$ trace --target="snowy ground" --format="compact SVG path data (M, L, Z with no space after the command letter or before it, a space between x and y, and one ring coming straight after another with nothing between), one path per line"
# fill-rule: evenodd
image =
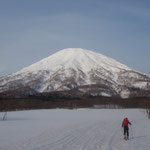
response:
M56 109L54 110L39 110L25 111L9 112L6 121L2 121L3 113L0 113L0 150L150 150L150 120L148 120L146 115L143 110L133 109L121 109L117 110L113 109L80 109L74 110ZM132 129L130 126L130 141L125 141L123 140L121 124L124 117L128 117L132 124Z

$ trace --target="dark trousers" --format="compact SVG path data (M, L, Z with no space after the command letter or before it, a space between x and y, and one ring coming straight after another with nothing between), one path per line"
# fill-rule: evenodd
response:
M124 136L128 135L126 136L129 137L129 131L128 126L124 126Z

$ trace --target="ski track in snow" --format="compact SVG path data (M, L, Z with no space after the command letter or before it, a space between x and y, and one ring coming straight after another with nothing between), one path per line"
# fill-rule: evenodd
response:
M110 122L106 120L104 121L98 120L96 120L89 123L90 122L83 122L68 126L57 130L52 131L50 128L42 131L41 133L37 135L25 140L18 144L14 143L14 145L11 144L3 149L4 150L57 150L135 150L139 149L141 143L137 145L137 141L140 134L142 138L142 136L140 130L135 135L135 137L132 137L133 131L130 131L130 140L127 141L123 140L122 131L120 122L115 120ZM132 123L134 124L137 122L134 120L132 120Z
M46 139L45 137L47 136L48 132L48 131L37 137L30 139L25 142L20 144L21 145L15 145L14 149L19 150L27 150L25 149L32 150L117 150L118 148L121 150L126 150L127 148L130 149L130 148L126 141L122 141L124 140L120 138L121 134L117 134L118 132L118 128L116 124L112 123L108 124L109 125L103 124L102 126L102 124L98 122L99 123L92 124L89 126L83 126L81 125L72 129L68 129L66 130L71 130L67 133L61 133L57 135L56 140L53 136L53 138ZM28 147L32 147L33 144L34 146L35 147L31 148ZM102 131L106 131L107 129L107 133ZM114 145L116 146L117 144L117 147L114 147ZM47 139L46 140L46 141L43 140ZM118 141L119 139L120 141L120 142ZM111 128L109 127L112 126ZM40 142L42 141L43 143ZM123 142L123 146L122 144Z
M119 137L121 136L120 131L118 135L118 127L114 124L110 123L109 125L103 124L102 128L102 124L98 122L99 123L92 124L89 126L83 126L75 127L72 129L68 129L66 130L71 130L67 133L61 133L57 135L56 140L54 137L47 139L46 138L48 131L46 131L41 135L37 137L32 138L24 142L14 146L14 149L11 144L11 149L18 150L27 150L25 149L32 150L117 150L118 148L121 150L126 150L127 148L130 149L130 148L126 141L122 141L124 140ZM108 130L107 135L104 131ZM117 145L116 149L113 145ZM109 127L112 126L111 128ZM33 147L31 146L34 145ZM28 148L31 147L33 148Z

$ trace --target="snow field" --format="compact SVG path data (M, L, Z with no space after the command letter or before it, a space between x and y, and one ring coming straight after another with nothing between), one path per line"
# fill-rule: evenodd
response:
M7 116L7 120L1 121L4 113L0 112L0 150L128 150L150 150L150 120L148 120L144 110L134 109L79 109L75 110L57 109L53 109L51 110L38 110L24 111L8 112ZM132 125L130 128L130 141L123 141L123 132L121 127L122 121L124 117L128 117Z

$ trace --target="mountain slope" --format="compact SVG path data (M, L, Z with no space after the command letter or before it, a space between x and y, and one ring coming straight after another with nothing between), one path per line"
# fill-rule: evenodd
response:
M149 96L150 82L150 76L137 72L113 59L107 57L101 54L95 53L95 52L78 48L72 48L68 49L64 49L48 57L17 72L5 77L0 77L0 92L3 93L8 91L11 93L10 91L23 94L24 95L30 95L38 93L45 93L56 91L69 91L73 95L79 95L108 96L108 97L115 96L121 96L122 98L126 98L132 96Z

